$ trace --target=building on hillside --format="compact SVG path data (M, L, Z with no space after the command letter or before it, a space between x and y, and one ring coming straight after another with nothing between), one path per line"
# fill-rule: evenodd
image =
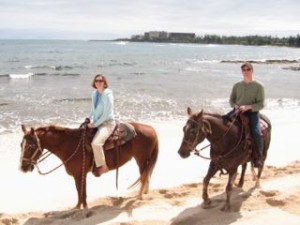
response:
M148 31L150 32L145 32L144 35L133 35L131 38L131 40L136 41L141 41L160 42L191 42L196 38L195 33L178 33L180 32L175 33L173 32L169 33L165 31Z
M145 32L144 35L145 40L154 41L162 41L167 40L168 36L168 33L164 31L152 31L148 32Z
M195 39L195 33L169 33L168 35L168 39L171 41L193 41L191 40Z

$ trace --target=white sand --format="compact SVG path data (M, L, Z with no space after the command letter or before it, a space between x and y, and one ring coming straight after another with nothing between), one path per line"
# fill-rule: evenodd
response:
M213 225L218 224L256 225L265 224L276 225L287 224L291 225L300 223L300 161L292 162L300 159L300 145L297 141L297 135L300 122L299 109L288 113L280 110L265 113L272 119L273 127L272 139L265 170L262 177L260 188L255 188L251 176L247 174L245 185L242 189L235 188L232 195L232 211L228 213L220 211L225 199L224 190L227 179L227 176L213 178L209 190L213 203L213 207L209 209L202 209L200 205L202 201L201 196L201 183L209 162L192 155L189 159L181 159L177 153L182 137L182 127L186 121L178 121L171 124L167 123L152 124L157 130L160 140L160 152L158 162L152 177L150 193L142 200L135 200L136 190L127 190L127 188L138 176L136 164L133 160L120 169L119 190L115 190L115 172L111 172L97 179L90 174L87 181L88 188L87 192L90 209L70 211L77 201L75 186L72 178L65 173L64 169L60 169L47 176L42 176L35 172L24 174L17 170L19 161L21 134L10 134L0 135L1 150L7 148L7 155L1 156L0 175L1 179L0 190L0 224L81 224L85 225L96 224L207 224ZM61 162L53 157L44 163L44 169L48 170Z

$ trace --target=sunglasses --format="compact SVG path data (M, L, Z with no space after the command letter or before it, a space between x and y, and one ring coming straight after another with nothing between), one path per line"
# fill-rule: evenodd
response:
M245 71L251 71L251 69L247 68L249 69L242 69L243 73Z
M102 79L97 79L96 78L95 83L99 82L100 83L104 82L104 80Z

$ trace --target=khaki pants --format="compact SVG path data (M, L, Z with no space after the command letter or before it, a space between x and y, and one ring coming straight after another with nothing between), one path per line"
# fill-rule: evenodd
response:
M116 125L116 122L114 121L109 121L105 122L98 127L98 130L93 139L92 143L91 143L94 155L94 159L95 161L96 167L100 167L101 166L106 165L105 154L104 156L103 146L108 137L111 135Z

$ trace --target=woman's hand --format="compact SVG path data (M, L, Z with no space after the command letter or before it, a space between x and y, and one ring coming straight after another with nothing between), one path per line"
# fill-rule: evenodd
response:
M88 125L87 123L87 127L91 129L93 128L93 124L91 123L89 123Z

